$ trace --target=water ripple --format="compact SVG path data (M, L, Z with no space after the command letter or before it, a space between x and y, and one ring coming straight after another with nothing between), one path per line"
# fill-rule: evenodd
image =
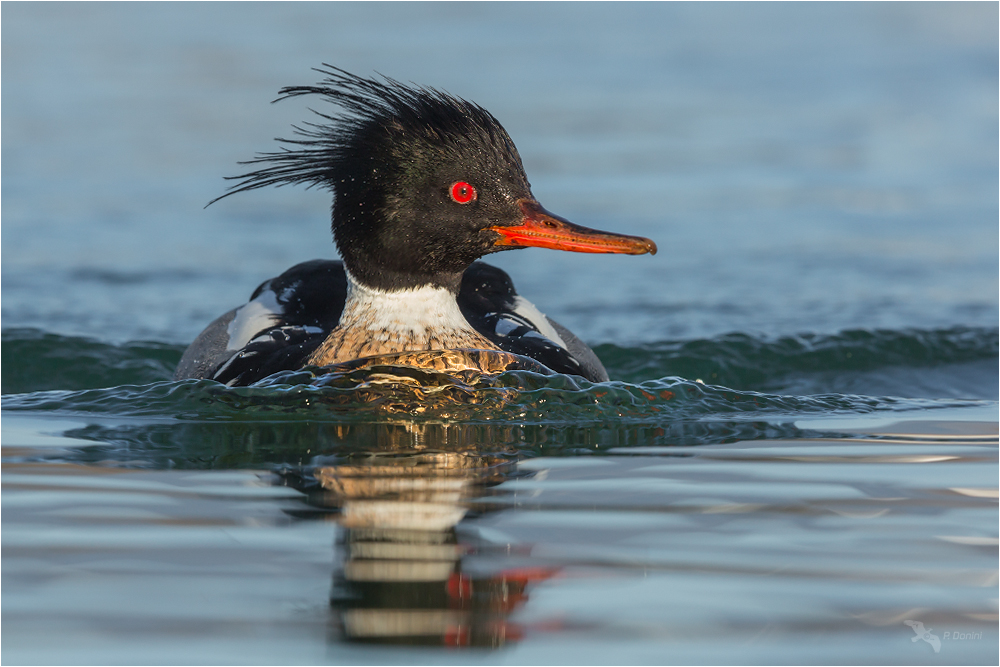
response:
M277 374L253 386L230 388L210 380L189 380L76 391L45 391L4 396L4 410L100 415L159 417L186 420L308 419L323 421L354 422L392 418L529 423L653 421L700 418L756 419L768 416L859 414L987 404L983 401L952 399L923 399L833 394L810 396L789 396L726 388L673 377L639 383L617 382L592 383L566 375L545 376L521 370L492 375L465 372L457 376L407 367L386 366L338 372L307 369Z

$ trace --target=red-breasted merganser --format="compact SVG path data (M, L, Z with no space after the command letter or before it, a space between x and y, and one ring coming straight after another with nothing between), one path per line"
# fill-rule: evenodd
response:
M248 385L281 370L336 364L369 357L432 350L454 350L461 359L456 366L489 370L471 350L497 350L533 359L545 368L598 381L608 380L606 370L589 347L518 294L506 272L476 260L490 253L530 246L589 253L655 254L656 246L650 239L602 232L575 225L545 210L534 198L515 145L499 122L481 106L433 89L406 85L388 78L366 79L325 64L319 85L282 88L279 99L315 94L343 109L341 116L318 114L326 124L308 124L279 152L262 154L249 163L262 167L243 176L224 196L269 185L305 184L333 191L332 232L343 261L318 260L302 263L259 286L247 304L226 313L209 325L185 351L174 378L210 378L229 385Z

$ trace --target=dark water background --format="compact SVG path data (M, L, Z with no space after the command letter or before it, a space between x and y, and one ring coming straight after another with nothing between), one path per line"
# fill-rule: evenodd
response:
M2 8L2 162L3 646L8 663L374 662L551 663L996 663L997 659L998 135L998 17L996 4L363 4L4 4ZM240 194L205 209L238 165L308 116L306 101L268 105L282 85L313 83L320 62L445 89L486 106L511 132L540 202L578 224L652 237L661 249L655 257L608 257L530 250L494 256L527 298L595 347L613 381L601 384L521 373L469 378L290 373L246 389L169 379L184 347L214 316L246 300L256 285L298 261L331 256L326 193L289 188ZM904 623L919 620L940 640L939 653Z

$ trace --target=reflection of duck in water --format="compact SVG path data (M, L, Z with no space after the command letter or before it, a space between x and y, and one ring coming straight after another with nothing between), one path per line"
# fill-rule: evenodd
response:
M331 603L338 611L339 630L345 639L368 642L497 647L520 636L521 630L506 620L510 613L527 601L526 588L531 581L550 577L552 570L533 568L468 571L463 563L475 546L458 538L456 526L467 513L467 497L503 480L513 463L499 456L446 452L412 452L371 454L314 471L326 494L313 496L313 502L340 508L339 521L344 529L340 542L343 560L334 575Z
M263 167L245 175L231 193L271 185L306 183L335 191L331 228L344 261L317 260L300 264L259 286L249 303L218 318L187 348L175 378L210 378L232 385L247 385L280 370L329 365L367 357L428 350L488 350L493 354L458 355L414 362L449 369L503 370L518 363L510 354L526 356L554 371L579 375L598 381L607 379L606 371L590 348L519 295L505 272L474 260L497 251L532 246L591 253L655 254L656 244L645 238L605 233L577 226L544 210L533 196L515 146L498 121L482 107L434 90L357 77L335 68L320 71L328 77L320 85L284 88L283 97L316 94L348 111L344 116L320 116L330 122L296 130L300 139L284 140L295 149L265 154L252 162Z

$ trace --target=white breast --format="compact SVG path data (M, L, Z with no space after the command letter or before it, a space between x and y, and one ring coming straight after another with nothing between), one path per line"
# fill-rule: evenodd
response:
M381 332L392 337L420 337L431 331L474 331L460 311L454 294L443 288L429 286L397 291L385 291L364 286L356 282L348 271L348 289L347 300L338 327L345 329L366 329L373 332Z

